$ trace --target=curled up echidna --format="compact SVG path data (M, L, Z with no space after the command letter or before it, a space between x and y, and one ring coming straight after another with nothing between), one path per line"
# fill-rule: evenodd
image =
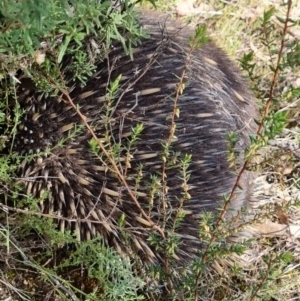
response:
M133 60L125 54L121 46L114 47L106 61L102 62L84 87L79 84L70 87L70 97L83 115L105 149L106 153L93 142L91 133L83 124L83 120L63 96L48 97L29 88L19 89L19 101L25 112L12 148L22 156L31 155L22 162L18 172L26 188L26 192L40 199L41 212L58 216L59 228L63 231L70 229L76 232L79 239L88 239L100 235L105 243L128 257L135 256L145 262L155 262L163 260L167 253L153 246L150 236L157 235L163 241L162 228L166 238L173 234L178 240L178 247L171 256L177 260L184 261L196 257L201 245L198 234L200 217L203 212L216 210L222 200L222 196L230 192L236 179L227 161L228 148L227 133L231 130L239 135L237 150L242 151L249 142L249 133L253 130L256 111L254 100L238 70L225 54L211 42L207 42L189 56L188 37L195 34L192 28L184 27L176 21L165 21L165 17L151 15L141 21L150 34L133 53ZM244 189L237 193L231 204L232 209L240 209L250 193L249 178L245 174L240 185ZM121 75L118 90L113 93L110 83L115 81ZM182 94L176 99L180 79L184 73ZM186 171L184 166L185 155L191 155L191 163ZM143 128L135 140L133 131L142 124ZM235 212L228 211L227 218Z

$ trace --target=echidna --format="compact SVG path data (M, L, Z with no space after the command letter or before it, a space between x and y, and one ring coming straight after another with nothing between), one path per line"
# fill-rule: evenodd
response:
M150 34L133 53L133 60L126 54L121 46L115 46L104 63L99 64L97 71L83 88L80 84L70 87L70 97L81 112L125 180L128 186L122 181L104 152L97 147L92 148L92 135L84 126L81 118L64 97L45 97L43 93L37 93L34 89L19 91L19 102L26 111L12 148L22 156L39 154L23 161L19 169L19 176L25 184L27 193L41 198L40 205L42 212L65 218L58 220L60 231L68 229L75 230L80 240L101 235L107 245L128 256L133 254L147 262L161 261L168 254L154 248L149 235L162 236L161 228L167 236L174 234L178 241L178 247L172 257L183 261L196 257L201 243L198 237L200 216L203 212L216 210L224 194L228 194L234 185L236 178L227 161L228 143L226 136L229 131L237 132L239 139L237 150L242 151L250 141L248 135L254 128L253 118L256 113L255 102L236 66L213 42L207 42L189 56L188 38L195 33L193 29L153 14L146 18L142 18L142 22ZM248 179L246 175L240 185L244 188L232 202L232 207L237 210L247 198L249 191ZM115 93L111 92L111 84L121 75L119 87ZM133 132L141 123L144 127L135 140ZM185 155L191 155L191 163L185 171ZM180 79L183 74L184 87L180 88ZM182 93L176 101L176 94L180 89ZM43 199L44 192L49 192Z

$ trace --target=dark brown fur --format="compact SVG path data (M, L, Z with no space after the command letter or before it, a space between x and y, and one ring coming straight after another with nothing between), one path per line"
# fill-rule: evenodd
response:
M143 24L152 33L134 52L134 61L125 55L120 45L111 52L108 60L98 67L98 73L90 79L84 88L77 84L70 94L73 101L80 106L80 111L89 119L89 123L102 141L107 130L113 138L110 143L121 143L120 157L126 157L127 138L136 123L144 123L144 129L136 146L130 151L133 156L129 168L125 167L124 160L116 162L133 192L139 164L143 164L143 179L138 190L137 200L155 223L171 231L173 218L176 213L182 193L179 164L166 170L168 191L165 197L167 206L163 208L163 196L157 192L153 206L149 204L149 189L152 175L160 176L162 172L162 146L170 132L170 117L173 111L176 88L185 65L186 55L189 51L186 39L194 33L193 29L186 27L180 30L182 25L172 21L165 23L165 19L151 14L149 18L143 18ZM184 261L196 257L201 243L198 238L199 219L203 211L215 211L223 195L231 191L236 178L228 166L226 133L231 130L239 134L238 150L242 151L249 142L248 135L254 127L253 117L256 113L255 102L237 68L225 54L210 41L194 52L185 77L185 88L178 102L179 118L175 118L177 140L172 143L172 151L192 155L192 162L189 168L191 175L189 181L191 199L185 201L183 208L187 214L175 232L180 240L179 247L174 256ZM163 259L164 254L155 251L147 240L150 233L160 233L139 221L142 215L115 174L102 162L108 162L104 155L101 162L91 151L88 142L92 136L84 129L74 138L65 140L63 147L56 147L42 160L33 159L20 167L19 176L23 178L28 192L40 197L45 189L50 192L49 198L41 202L41 208L44 213L55 213L73 221L59 220L61 231L68 229L77 230L80 239L101 235L106 243L126 255L136 254L144 260L152 262ZM37 93L19 97L22 105L27 111L21 129L16 138L14 149L23 155L54 147L62 138L66 138L68 133L61 130L63 126L72 123L78 125L82 123L75 111L58 98L46 98ZM112 81L122 73L122 79L118 95L126 91L118 103L116 98L110 124L106 130L104 126L106 115L105 98L108 75ZM232 201L232 207L238 210L247 199L249 179L246 174L241 184L244 190ZM125 224L120 229L118 222L124 212ZM142 95L144 90L158 88L155 93ZM152 64L142 78L138 79L152 59ZM163 213L166 209L168 220L164 224ZM92 95L86 96L87 91L93 91ZM78 219L89 219L84 223ZM36 119L36 113L42 114Z

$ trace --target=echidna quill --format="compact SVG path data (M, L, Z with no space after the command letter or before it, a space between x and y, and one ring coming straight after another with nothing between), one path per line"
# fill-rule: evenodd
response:
M147 18L142 18L142 24L151 33L133 53L133 60L125 54L121 46L114 48L107 60L99 65L97 71L83 88L79 83L70 89L70 96L119 170L119 175L105 153L99 147L97 153L90 148L92 136L77 113L62 95L52 98L28 88L19 88L19 103L26 110L12 149L21 155L40 154L29 160L24 160L19 169L19 174L26 186L26 193L40 198L46 191L48 196L40 201L41 212L59 216L58 223L62 232L68 229L74 230L82 241L100 235L106 244L126 256L141 258L143 262L157 262L163 260L167 253L153 247L148 237L153 234L163 237L159 229L164 229L165 235L174 234L180 240L172 257L182 261L197 257L201 242L199 238L199 220L203 212L216 210L224 195L230 192L237 178L227 163L228 146L227 133L232 131L238 134L239 140L236 150L243 151L249 143L249 133L253 130L256 111L254 99L236 66L223 52L211 42L206 43L192 53L188 62L188 37L194 35L194 29L152 14ZM245 176L240 184L243 188L231 203L232 209L240 209L250 193L249 178ZM121 74L121 81L113 98L109 90L110 86ZM182 162L185 155L191 155L191 162L184 177ZM184 70L184 88L176 101L176 93ZM134 140L133 129L142 124L144 128ZM172 125L172 118L177 126ZM125 181L120 180L120 174Z

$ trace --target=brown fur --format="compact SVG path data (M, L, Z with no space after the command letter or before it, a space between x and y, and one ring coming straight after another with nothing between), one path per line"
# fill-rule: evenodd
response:
M162 194L156 193L153 205L149 205L150 184L152 175L160 176L162 172L162 144L170 134L170 117L173 111L175 92L189 52L188 37L194 34L194 30L175 21L165 21L165 17L147 14L141 21L150 32L150 37L144 40L141 46L134 50L134 61L125 55L121 46L116 45L106 62L99 65L96 73L83 88L78 85L70 92L70 96L86 117L100 139L105 140L106 130L111 134L110 144L121 143L120 157L115 159L129 186L134 192L139 165L143 164L143 178L138 189L137 199L153 222L172 233L172 219L176 214L183 191L179 161L172 167L166 169L166 184L168 188L164 204ZM185 77L185 87L178 100L179 117L175 119L177 127L175 133L177 140L172 143L172 151L192 155L192 162L190 166L189 193L192 197L184 202L185 216L175 232L180 242L174 257L184 261L196 257L201 243L198 238L199 218L204 211L215 211L222 200L222 195L229 193L234 185L236 177L228 167L227 156L228 143L225 137L228 131L235 131L239 137L238 150L242 152L249 143L248 135L254 128L253 118L256 114L255 101L238 69L225 53L209 41L193 53ZM141 222L142 215L115 174L103 163L108 161L104 155L102 164L90 150L88 142L92 136L84 129L76 138L66 140L63 147L55 147L40 163L35 159L23 163L18 174L23 178L28 192L40 197L44 189L50 192L49 198L41 202L41 210L46 213L56 213L73 221L59 220L61 230L70 229L77 230L80 240L101 235L106 243L130 257L134 254L149 262L163 260L165 253L155 251L148 240L150 234L159 232ZM62 131L62 127L71 123L79 125L81 121L77 114L58 98L47 98L30 91L30 98L20 95L20 101L27 112L23 121L24 127L16 137L15 150L24 155L53 147L63 138L67 137L68 131ZM122 78L108 129L104 127L106 112L105 104L106 86L109 79L113 80L122 73ZM137 144L130 151L133 157L128 168L124 162L128 136L137 123L144 123L144 129ZM246 173L241 184L243 189L232 202L231 207L239 210L249 195L249 178ZM124 226L120 228L118 223L123 213L125 217ZM151 61L151 65L142 77L138 79ZM235 213L231 211L227 215L227 219ZM36 113L42 114L36 120ZM163 218L166 210L167 220ZM85 223L79 220L88 219Z

